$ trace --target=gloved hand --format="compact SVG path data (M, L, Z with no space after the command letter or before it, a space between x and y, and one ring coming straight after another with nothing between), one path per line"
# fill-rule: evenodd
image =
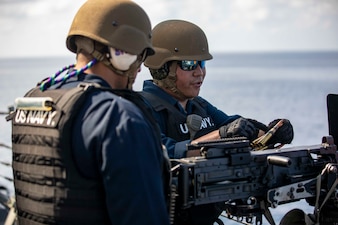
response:
M293 127L289 120L285 119L283 119L283 125L277 129L277 130L273 136L269 139L267 143L268 145L280 143L281 144L289 144L292 142L294 135ZM277 124L281 119L276 119L271 122L270 122L268 126L268 130L269 130Z
M223 126L219 128L219 133L221 138L240 137L245 137L250 140L250 142L257 138L259 130L249 119L246 119L241 117L228 124Z

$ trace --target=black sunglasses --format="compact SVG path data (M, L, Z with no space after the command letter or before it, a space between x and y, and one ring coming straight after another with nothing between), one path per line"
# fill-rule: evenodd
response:
M182 70L187 71L191 71L196 69L199 64L202 69L206 68L205 67L206 62L205 60L201 61L193 60L181 60L183 61L178 61L178 64Z

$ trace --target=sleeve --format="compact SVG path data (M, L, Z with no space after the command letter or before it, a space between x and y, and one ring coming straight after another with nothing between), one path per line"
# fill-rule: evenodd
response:
M161 135L162 139L162 143L166 146L169 158L173 159L177 159L186 157L186 145L190 143L190 140L187 140L178 142L175 140L166 136L166 135L162 133Z
M111 220L111 224L129 225L132 224L141 224L148 225L169 224L169 219L166 206L162 176L162 151L159 146L151 129L150 124L145 121L140 111L131 103L122 99L116 99L114 100L97 103L87 110L81 125L81 132L84 142L85 155L87 154L87 158L82 157L83 161L77 163L82 165L82 170L91 176L98 176L102 180L105 191L107 209ZM93 102L100 102L93 99Z

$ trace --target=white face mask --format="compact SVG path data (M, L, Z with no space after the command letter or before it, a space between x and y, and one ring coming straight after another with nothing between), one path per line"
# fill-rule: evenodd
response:
M119 50L111 47L109 48L110 52L111 58L109 59L112 65L117 69L123 71L127 71L130 67L136 60L137 59L137 55L132 55L121 50Z

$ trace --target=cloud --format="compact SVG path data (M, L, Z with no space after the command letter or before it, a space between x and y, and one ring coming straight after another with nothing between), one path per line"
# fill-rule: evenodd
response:
M235 23L241 27L242 27L249 30L254 29L255 25L261 21L263 21L267 19L269 15L269 10L268 5L264 4L264 1L250 0L243 2L245 1L236 0L231 6L230 10L229 19L232 23Z
M73 1L63 0L53 1L37 0L21 1L17 0L3 3L2 1L0 12L1 17L0 22L0 33L1 47L6 49L5 53L2 51L2 55L8 56L49 55L62 55L67 54L64 41L71 22L77 10L84 1Z
M197 24L204 30L208 38L211 51L249 51L290 50L314 50L319 49L328 50L333 49L338 51L338 0L227 0L222 1L214 0L196 2L195 0L156 0L134 0L146 11L150 18L153 26L166 19L184 19ZM65 38L74 15L85 0L60 0L56 1L36 0L0 0L0 56L57 55L70 54L65 47Z
M232 51L258 51L281 50L338 50L338 13L337 1L324 0L322 1L311 0L307 1L279 0L272 1L262 0L250 0L248 4L242 4L244 1L231 1L229 12L223 9L224 13L223 23L219 23L212 31L210 27L206 30L211 37L211 45L215 42L217 47L223 45L225 49Z

